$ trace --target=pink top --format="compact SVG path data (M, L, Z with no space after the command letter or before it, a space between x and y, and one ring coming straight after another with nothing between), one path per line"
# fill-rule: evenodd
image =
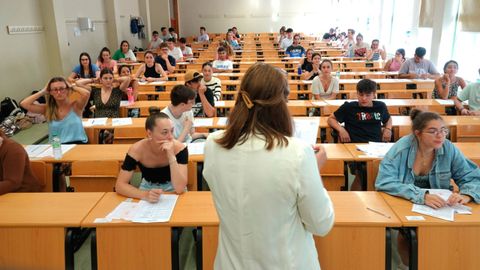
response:
M114 60L112 58L108 64L106 63L102 63L98 61L97 60L97 65L99 68L101 70L105 68L107 68L111 70L113 72L115 67L117 64L118 63Z
M388 71L399 71L401 67L402 63L395 60L395 58L393 58Z

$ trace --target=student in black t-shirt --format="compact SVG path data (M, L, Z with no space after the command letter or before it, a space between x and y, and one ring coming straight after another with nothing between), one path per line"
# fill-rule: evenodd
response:
M365 143L370 141L375 142L390 142L392 134L392 120L385 103L373 100L376 93L377 85L374 81L367 79L363 79L358 82L357 87L357 91L358 101L346 102L328 118L328 125L338 132L338 137L340 142L345 143L351 142L356 143ZM361 185L358 171L359 167L357 163L349 167L354 175L356 175L354 183L352 183L352 190L360 190ZM344 122L344 128L339 124Z
M202 74L194 70L190 70L185 73L185 86L187 86L194 90L197 94L196 96L195 103L192 109L195 117L215 117L215 107L214 94L212 90L208 88L203 84L201 83L201 79L204 78Z
M155 62L161 65L163 69L167 74L171 74L175 71L176 61L174 57L168 54L169 50L168 47L168 43L164 42L160 44L160 54L155 57Z

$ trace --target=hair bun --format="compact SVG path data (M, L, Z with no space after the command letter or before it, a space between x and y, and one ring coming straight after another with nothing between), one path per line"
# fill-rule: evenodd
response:
M419 116L422 112L421 110L417 109L412 109L410 113L410 118L412 121Z

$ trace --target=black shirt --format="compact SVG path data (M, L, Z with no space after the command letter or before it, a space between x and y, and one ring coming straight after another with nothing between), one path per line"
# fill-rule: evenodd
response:
M165 60L159 56L156 56L155 58L155 62L160 64L165 71L168 71L167 65ZM171 65L174 66L176 65L176 61L175 58L170 55L168 55L168 59Z
M373 101L373 107L360 107L358 101L346 102L333 114L339 123L345 123L345 128L349 134L352 143L365 143L370 141L375 142L382 142L382 124L384 124L390 119L390 115L386 106L385 103L378 101Z
M125 159L121 168L127 171L134 171L138 163L138 165L142 174L142 178L146 180L151 183L158 183L162 184L163 183L170 182L171 180L170 168L169 165L162 167L152 168L146 167L142 164L133 158L127 153ZM186 147L176 155L177 162L180 164L188 164L188 148Z
M203 106L201 102L200 96L197 93L194 106L193 107L193 113L195 117L201 117L206 116L204 113ZM208 88L207 88L205 92L205 96L208 102L214 107L215 107L214 94L212 90Z
M301 68L304 72L305 71L311 72L313 69L313 67L312 62L310 62L305 58L302 65L301 64Z

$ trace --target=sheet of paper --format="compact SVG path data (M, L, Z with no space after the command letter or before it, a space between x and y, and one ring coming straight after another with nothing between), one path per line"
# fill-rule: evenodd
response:
M365 153L366 155L367 156L372 157L376 157L380 158L384 157L393 145L395 143L387 143L369 142L368 144L356 145L357 149Z
M294 137L298 138L309 144L313 145L316 143L318 134L319 124L320 121L318 117L312 118L314 117L307 119L294 119Z
M30 158L34 158L43 157L43 153L48 150L51 146L48 144L41 144L37 145L27 145L25 148L26 151L29 157Z
M449 207L445 207L438 209L434 209L426 205L413 204L412 208L412 212L414 212L426 215L445 220L450 221L454 221L454 209L453 209Z
M194 127L209 127L213 126L213 118L195 118L194 121Z
M129 105L130 105L128 101L129 100L122 100L120 103L120 107L125 107Z
M53 157L53 151L51 146L49 144L45 151L42 152L37 154L35 157L38 158L49 157ZM62 153L63 155L76 146L75 144L71 144L67 145L61 145Z
M112 126L117 126L132 125L132 119L130 118L112 118Z
M155 222L168 222L170 219L174 209L178 196L173 194L161 194L159 201L155 203L151 203L143 200L139 202L137 207L135 209L134 214L132 220L134 222L146 223Z
M405 216L407 220L412 221L423 221L426 219L422 216Z
M218 117L217 120L217 125L220 126L226 126L227 124L228 118L226 117Z
M446 100L440 99L435 99L437 103L438 102L441 105L454 105L454 101L450 99Z
M326 106L327 104L326 102L322 101L312 101L311 103L316 106Z
M125 201L123 201L111 212L104 218L109 219L117 219L130 220L133 218L135 209L137 208L138 204L137 202Z
M224 107L225 105L225 101L215 101L215 107Z
M205 142L194 142L196 143L192 143L188 144L188 151L189 155L202 155L204 154Z
M445 201L447 201L451 195L452 193L453 192L447 189L426 189L430 194L439 196L440 197Z

